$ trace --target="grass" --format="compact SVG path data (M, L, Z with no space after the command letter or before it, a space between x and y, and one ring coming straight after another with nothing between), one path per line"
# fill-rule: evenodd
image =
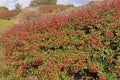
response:
M0 19L0 34L4 33L7 29L8 30L14 23L14 20L6 20Z
M13 20L8 20L0 19L0 36L2 34L10 28L12 27L13 24L14 26L15 21ZM0 45L0 62L2 59L3 57L2 52L3 54L3 49L1 45L1 42ZM0 76L1 79L0 80L5 80L4 77L5 79L4 74ZM1 61L0 63L0 66L2 66ZM2 68L4 67L0 67L0 69ZM1 72L1 71L0 70L0 72Z
M0 19L0 34L4 33L4 32L10 28L14 23L14 21L12 20L8 20ZM2 52L3 51L0 43L0 57ZM0 59L1 61L1 56Z

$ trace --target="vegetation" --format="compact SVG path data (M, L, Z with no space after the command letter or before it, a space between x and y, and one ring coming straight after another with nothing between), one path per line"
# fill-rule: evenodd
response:
M0 7L0 13L7 11L8 11L8 8L4 7Z
M34 6L45 5L56 5L57 4L57 0L32 0L30 6Z
M76 11L72 11L71 14L67 14L63 13L54 15L53 16L43 17L41 16L33 20L27 22L21 25L17 25L4 33L0 38L2 47L4 48L3 58L1 61L2 67L1 65L0 74L1 75L5 76L5 80L40 80L81 80L79 79L86 80L119 80L120 78L120 0L108 0L96 5L92 6L82 7Z
M34 7L30 7L23 10L21 11L23 12L19 12L21 13L16 16L15 17L16 22L17 20L22 23L25 21L26 21L37 18L39 16L47 16L54 15L54 14L63 12L71 7L63 5L40 5L42 6Z
M15 6L16 10L20 10L21 9L21 5L18 3L16 3Z
M73 7L75 6L73 4L69 4L66 6Z
M14 21L12 20L4 20L0 19L0 34L1 34L9 29L14 23Z
M4 19L9 20L21 12L21 10L9 10L11 11L6 11L2 13L0 13L0 19Z

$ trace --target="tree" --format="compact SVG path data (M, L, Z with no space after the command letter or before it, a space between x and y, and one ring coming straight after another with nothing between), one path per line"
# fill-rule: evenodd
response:
M74 4L67 4L67 6L72 7L74 7Z
M34 6L45 5L56 5L57 4L57 0L32 0L30 6Z
M16 10L20 10L21 9L21 5L18 3L16 3L15 6Z

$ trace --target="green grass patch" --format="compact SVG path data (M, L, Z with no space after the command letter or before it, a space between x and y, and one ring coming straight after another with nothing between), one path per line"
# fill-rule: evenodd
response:
M0 19L0 34L2 34L3 33L11 27L13 27L11 26L15 23L14 22L13 20L6 20Z

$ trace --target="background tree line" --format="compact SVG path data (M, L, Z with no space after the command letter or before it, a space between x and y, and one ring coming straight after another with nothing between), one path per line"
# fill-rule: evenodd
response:
M56 5L57 4L57 0L32 0L30 4L30 6L34 6L43 5Z

